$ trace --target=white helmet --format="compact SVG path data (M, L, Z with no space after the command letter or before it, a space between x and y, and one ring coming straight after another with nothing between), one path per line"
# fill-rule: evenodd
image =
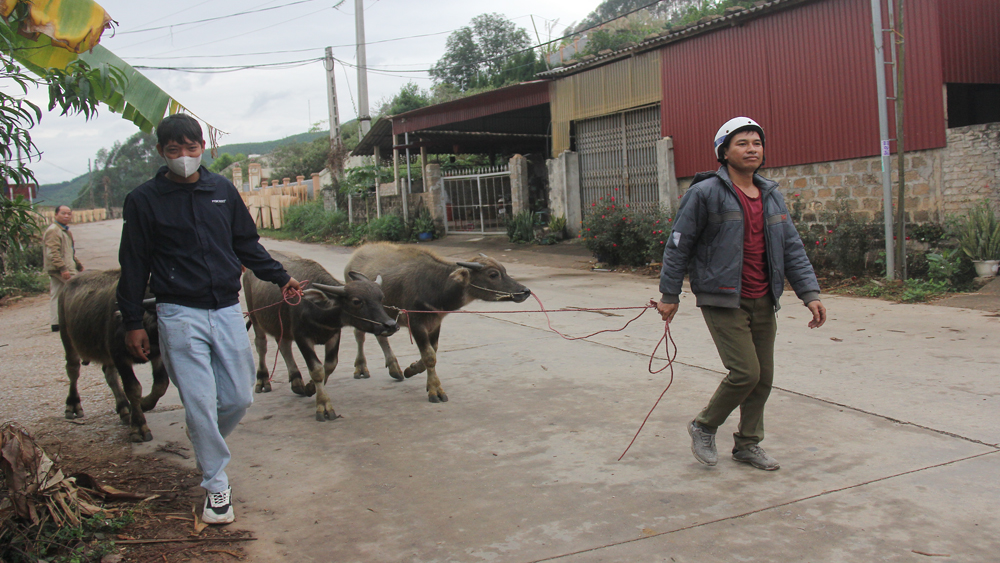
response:
M764 132L761 126L753 120L747 117L736 117L726 122L717 132L714 139L714 151L719 162L723 164L725 160L722 153L723 147L727 146L728 142L734 133L747 130L754 130L758 132L762 143L764 143Z

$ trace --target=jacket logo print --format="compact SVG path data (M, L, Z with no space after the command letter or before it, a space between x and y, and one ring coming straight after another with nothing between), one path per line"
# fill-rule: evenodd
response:
M221 204L222 204L226 203L226 199L222 199L220 200L212 200L212 203Z
M787 216L786 214L782 214L781 216L781 220L783 221L787 220Z

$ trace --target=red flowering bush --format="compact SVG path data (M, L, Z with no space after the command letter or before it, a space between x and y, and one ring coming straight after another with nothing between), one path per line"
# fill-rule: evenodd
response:
M610 265L619 265L640 266L661 260L664 246L672 227L672 214L668 212L637 210L629 204L621 204L612 197L606 200L603 198L588 209L589 213L583 221L580 235L587 249L591 251L597 259Z

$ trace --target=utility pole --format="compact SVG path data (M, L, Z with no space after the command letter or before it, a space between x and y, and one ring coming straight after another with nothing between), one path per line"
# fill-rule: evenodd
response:
M369 112L367 74L365 44L365 34L363 8L363 0L355 0L356 32L357 58L358 84L358 103L359 139L364 137L371 128L371 119Z
M335 185L335 189L338 189L343 170L343 156L338 107L336 94L335 69L332 48L328 46L325 50L325 59L324 64L327 75L327 84L330 131L330 144L333 157L330 163L330 172ZM333 199L333 209L337 210L336 195Z
M896 128L898 171L897 237L896 244L896 253L899 258L897 269L900 280L907 280L906 249L905 224L905 162L904 139L904 46L903 21L903 0L898 0L894 30L894 44L898 46L896 52L898 56L896 67Z
M886 80L886 65L893 63L886 61L884 45L884 30L882 20L882 0L871 0L872 18L872 27L875 50L877 96L881 150L884 234L885 240L886 280L893 280L895 275L891 178L891 157L887 103Z

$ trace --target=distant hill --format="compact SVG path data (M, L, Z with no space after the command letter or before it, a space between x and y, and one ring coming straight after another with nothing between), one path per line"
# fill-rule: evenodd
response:
M280 146L295 143L311 141L319 137L329 136L329 130L323 131L301 133L276 140L251 143L238 143L223 145L218 148L218 155L227 153L233 155L267 154ZM81 189L86 186L89 174L84 174L71 180L54 184L44 184L39 187L39 200L42 205L70 205L76 198ZM214 160L207 150L203 157L203 163L208 167Z

